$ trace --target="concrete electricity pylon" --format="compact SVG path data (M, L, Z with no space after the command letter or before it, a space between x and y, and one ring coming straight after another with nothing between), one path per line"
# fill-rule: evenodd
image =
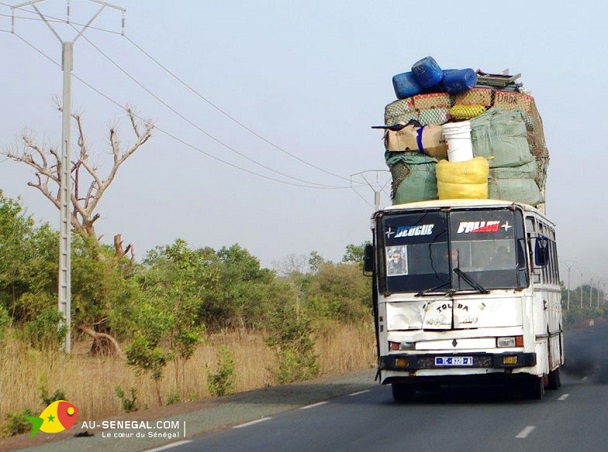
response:
M58 296L58 309L63 318L63 323L66 328L66 332L64 348L67 353L71 353L71 220L70 207L72 192L71 173L71 74L73 67L73 47L75 42L102 12L107 7L122 11L124 28L124 14L126 9L98 0L88 0L101 6L88 22L71 41L64 41L57 31L52 26L47 18L35 4L48 0L32 0L12 6L13 16L15 10L31 6L44 22L62 45L63 96L62 113L62 147L60 175L60 242ZM70 9L68 0L67 12L68 16L66 23L75 28L70 21Z
M386 188L390 181L389 171L385 170L369 170L351 175L351 188L358 194L353 183L354 178L360 179L374 191L374 211L378 211L380 209L381 199L381 194Z

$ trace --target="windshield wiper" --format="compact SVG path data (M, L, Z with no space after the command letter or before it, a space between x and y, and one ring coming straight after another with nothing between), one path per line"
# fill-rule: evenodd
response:
M435 287L424 290L417 293L416 296L423 296L427 294L427 293L434 292L449 284L451 282L449 281ZM449 290L445 292L446 294L450 291Z
M452 270L457 274L457 275L461 277L471 286L478 291L483 294L487 294L490 292L489 291L476 282L459 268L457 267Z

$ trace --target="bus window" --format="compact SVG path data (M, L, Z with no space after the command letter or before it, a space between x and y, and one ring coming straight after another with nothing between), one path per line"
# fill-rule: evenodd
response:
M462 210L388 214L382 218L377 237L381 244L383 265L380 285L385 293L418 292L429 290L478 290L473 286L477 284L485 289L527 287L529 280L525 244L522 212L506 208L494 209Z

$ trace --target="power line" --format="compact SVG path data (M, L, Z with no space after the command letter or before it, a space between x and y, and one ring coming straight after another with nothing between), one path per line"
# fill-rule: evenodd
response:
M128 42L172 77L198 97L223 115L254 136L272 147L297 161L314 169L342 180L352 182L348 178L326 170L318 166L306 161L281 147L249 127L201 94L155 58L123 32L121 33L114 31L101 28L89 27L89 28L109 33L120 34L125 37ZM235 153L257 165L277 174L312 185L317 185L322 188L350 188L346 186L341 187L325 185L303 180L293 176L286 175L251 159L217 139L188 120L155 95L142 85L89 40L85 37L86 40L107 59L126 75L166 107L213 140ZM55 22L62 22L75 28L73 24L78 25L83 25L74 22L51 16L47 16ZM37 18L32 18L31 20L42 20ZM30 11L24 10L25 12L34 13Z
M283 173L250 158L233 147L225 143L213 135L203 129L188 118L179 112L165 101L145 86L123 68L84 35L84 39L112 64L130 79L160 103L189 124L218 144L235 153L241 157L265 169L281 176L301 182L306 184L318 186L320 188L350 188L348 187L339 187L316 183Z
M275 182L281 183L287 185L306 188L319 189L341 189L344 187L324 187L299 184L294 183L270 177L244 168L213 155L161 128L155 126L155 129L173 139L188 147L213 159L243 172ZM90 89L121 109L126 110L124 106L119 103L75 74L72 75L74 77ZM61 68L61 65L17 33L13 32L13 34L38 53L57 66ZM145 121L145 119L134 113L137 118Z
M0 1L0 5L2 5L13 9L13 14L9 15L0 13L0 17L5 17L13 19L17 19L41 22L45 21L39 17L34 17L18 16L14 15L13 5L11 5ZM85 24L48 15L45 15L47 22L55 24L63 24L68 25L72 24L84 27L87 24ZM123 34L122 30L121 32L110 30L103 28L90 25L89 24L88 28L93 30L100 31L112 34L122 35ZM20 11L36 16L37 12L24 9L20 9Z
M124 37L135 47L181 84L192 92L201 99L235 123L256 137L278 150L296 160L317 170L343 180L349 180L349 179L326 170L310 163L298 157L272 142L256 132L238 120L218 106L202 95L167 68L153 57L140 46L135 43L130 37L125 34Z

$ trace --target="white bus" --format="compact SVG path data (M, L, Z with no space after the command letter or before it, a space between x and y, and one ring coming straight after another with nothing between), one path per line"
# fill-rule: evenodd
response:
M516 386L526 398L542 399L545 389L557 389L560 385L560 366L564 364L560 282L554 224L540 211L528 205L500 200L438 200L395 205L375 213L372 220L373 244L366 248L365 269L373 272L373 299L378 355L378 377L381 384L391 384L394 399L400 401L410 399L417 390L457 383L474 384L496 380Z

